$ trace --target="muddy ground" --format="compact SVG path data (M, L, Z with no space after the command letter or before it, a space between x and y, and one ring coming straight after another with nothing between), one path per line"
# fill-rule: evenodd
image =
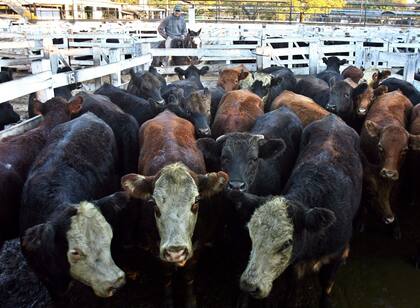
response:
M372 216L364 233L356 232L352 242L350 256L347 263L340 269L333 293L334 308L413 308L420 307L420 270L415 269L412 258L416 251L416 245L420 240L420 204L410 207L403 201L398 201L403 236L401 240L393 240L389 231ZM21 253L18 240L6 242L0 254L0 308L32 308L53 306L46 290L27 266ZM78 283L74 283L65 303L61 303L56 307L124 307L143 308L156 307L161 296L157 276L156 260L144 256L134 255L139 261L139 277L135 280L129 280L126 286L111 299L97 299L90 289ZM222 246L217 246L207 250L198 266L197 291L200 308L225 308L234 307L239 294L238 282L241 269L235 269L236 263ZM310 276L298 286L297 299L290 306L305 308L317 307L319 287L316 277ZM264 301L251 301L250 307L267 308L281 307L279 303L285 292L284 280L276 283L269 298ZM27 96L12 102L16 110L25 118L26 112ZM207 83L214 84L214 76L205 78Z

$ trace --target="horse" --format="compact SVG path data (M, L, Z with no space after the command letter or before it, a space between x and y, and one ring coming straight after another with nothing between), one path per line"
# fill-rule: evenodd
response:
M185 38L183 39L176 38L171 41L171 48L197 48L201 47L201 40L199 36L201 32L201 28L199 31L195 31L188 29L188 32ZM198 64L198 57L180 56L172 56L169 64L174 66L187 65L193 65ZM163 65L164 57L159 56L155 56L153 59L152 66L158 67ZM158 48L165 48L165 41L161 41L157 47Z

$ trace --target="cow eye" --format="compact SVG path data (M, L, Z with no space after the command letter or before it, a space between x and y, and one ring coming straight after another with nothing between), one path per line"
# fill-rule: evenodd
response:
M378 148L380 152L383 152L384 150L383 146L380 144L378 144Z
M196 202L192 205L191 210L195 215L198 211L199 207L199 203L197 202Z
M288 248L292 245L292 240L290 239L288 240L282 244L282 245L278 251L279 252L281 252Z
M348 98L349 96L348 92L347 94L346 92L344 95L345 98Z

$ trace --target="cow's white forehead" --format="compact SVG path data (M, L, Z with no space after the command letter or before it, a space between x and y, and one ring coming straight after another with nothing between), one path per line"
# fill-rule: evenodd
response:
M272 199L257 209L254 213L248 225L251 238L259 242L270 243L274 245L284 242L289 239L292 239L294 230L292 221L288 214L287 208L288 208L287 200L282 197L277 197Z
M258 81L257 80L261 81L263 86L267 86L271 84L271 75L265 73L257 72L254 75L254 81Z
M183 200L187 203L199 195L198 188L187 167L181 163L176 163L164 167L161 171L160 175L155 184L153 195L158 204L165 203L172 200L175 201L179 201ZM172 206L178 205L179 206L185 205L185 203L175 202L171 202Z
M84 201L74 206L77 208L77 214L71 217L71 224L67 234L69 249L75 248L76 247L80 249L91 249L99 244L104 244L110 242L113 236L112 229L100 211L93 204L86 201Z

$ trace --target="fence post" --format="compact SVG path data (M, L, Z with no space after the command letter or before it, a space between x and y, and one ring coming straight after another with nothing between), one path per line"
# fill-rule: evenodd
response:
M420 56L419 58L417 54L411 54L407 55L407 60L404 69L404 80L406 80L408 82L413 83L415 74L416 72L416 65L417 61L420 61Z
M93 46L92 49L93 58L93 62L94 66L100 66L101 64L101 47L97 46ZM97 89L101 87L102 83L102 78L96 78L95 81L95 89Z
M121 60L121 50L118 48L113 48L109 50L109 62L112 63L119 63ZM111 84L117 87L121 85L121 71L119 70L115 73L111 74Z
M318 70L319 54L320 50L319 45L319 41L310 41L309 46L309 74L317 74Z
M31 64L31 70L33 75L40 73L48 71L51 72L51 65L50 60L46 59L42 59L37 61L33 61ZM52 87L50 87L43 90L36 92L36 97L39 101L44 102L48 100L53 97L54 97L54 91Z
M354 63L356 67L361 67L363 64L363 55L364 57L363 42L361 41L357 41L355 45L355 55L354 53L355 59L355 63Z

